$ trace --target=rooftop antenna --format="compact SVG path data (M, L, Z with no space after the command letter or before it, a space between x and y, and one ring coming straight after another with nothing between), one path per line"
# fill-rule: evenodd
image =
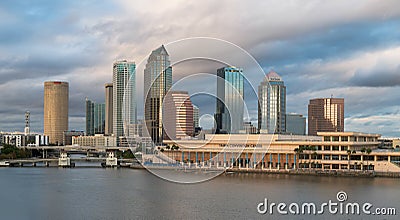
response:
M24 131L25 135L29 135L30 133L30 111L26 111L25 114L25 127Z

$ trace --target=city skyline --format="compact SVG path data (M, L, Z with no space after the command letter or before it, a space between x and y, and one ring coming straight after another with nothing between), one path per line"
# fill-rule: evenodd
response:
M7 95L0 98L2 109L0 113L0 130L7 131L24 130L24 111L31 111L31 131L43 132L43 117L42 82L50 80L70 81L70 130L84 130L85 124L84 97L90 97L97 102L104 100L104 83L111 81L111 62L123 58L139 62L147 58L149 51L164 43L187 37L203 36L207 33L216 33L208 36L224 39L241 46L254 56L266 73L271 69L278 71L283 78L287 87L287 112L295 112L307 116L307 104L310 99L331 96L345 98L346 130L381 133L385 136L399 136L400 125L399 96L400 88L398 59L400 55L399 18L398 2L392 1L379 2L367 0L357 11L347 9L345 2L341 1L323 4L318 2L302 5L285 3L277 5L272 2L231 6L229 11L249 10L254 11L248 17L232 21L218 20L216 16L207 14L209 22L196 23L206 13L199 10L193 11L193 20L188 20L187 25L200 25L197 30L185 27L173 29L174 14L184 13L199 5L193 4L185 7L173 2L173 11L161 9L152 11L149 3L111 2L95 5L90 13L84 14L69 10L79 4L83 8L89 4L85 1L78 3L56 3L36 4L36 6L1 3L2 17L5 24L0 42L3 52L0 57L0 72L1 76L0 91ZM249 24L244 26L246 32L258 31L257 37L252 36L240 37L227 30L217 30L212 26L216 21L221 25L233 25L232 31L241 24ZM139 5L150 20L127 16ZM282 10L289 18L285 21L272 21ZM262 4L273 4L275 11L261 12ZM164 27L154 25L166 16L171 22ZM108 9L106 18L97 20L98 12L104 12L104 8ZM219 7L224 3L204 2L203 6ZM128 23L134 23L138 26L129 31L123 27ZM260 16L267 16L260 24L253 23ZM41 33L33 34L33 28L41 26ZM333 11L341 10L341 16L337 16ZM32 21L30 26L25 25L24 20ZM63 24L63 30L55 28L59 24ZM292 28L302 24L301 30ZM10 28L20 26L18 31ZM137 36L131 31L138 31Z

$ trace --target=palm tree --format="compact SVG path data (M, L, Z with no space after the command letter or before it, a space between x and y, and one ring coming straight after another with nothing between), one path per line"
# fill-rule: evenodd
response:
M348 161L348 170L350 170L350 156L352 152L350 149L348 151L347 149Z
M296 171L298 168L299 161L298 163L299 157L298 158L299 152L299 148L295 148L294 150L295 154L295 157L297 157L297 160L295 165L296 167Z
M361 156L361 170L363 170L364 160L364 153L366 152L366 148L364 146L361 150L362 155Z
M367 148L366 151L367 155L371 155L369 154L372 152L371 148ZM367 168L369 171L369 163L367 160Z
M314 151L312 155L314 160L316 161L317 159L317 154L318 156L317 152ZM314 168L316 168L316 162L313 161L314 166L315 164Z

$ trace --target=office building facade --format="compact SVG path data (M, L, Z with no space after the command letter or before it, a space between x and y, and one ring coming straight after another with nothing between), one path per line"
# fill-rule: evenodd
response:
M300 135L306 135L306 117L300 114L296 114L292 113L286 115L286 132L287 134Z
M119 137L129 134L128 129L130 124L135 124L137 115L136 90L136 66L134 62L130 62L125 60L121 60L123 61L118 61L113 64L113 115L113 133L116 137L118 143Z
M112 83L109 83L105 84L105 134L108 135L112 134L113 132L113 85Z
M104 134L105 128L105 104L103 103L96 103L86 98L86 135L103 134Z
M166 50L164 46L162 46L153 51L148 58L144 72L144 101L145 99L144 114L145 126L147 130L148 135L152 138L153 142L157 144L161 144L163 139L164 134L163 129L163 116L162 112L163 102L165 96L172 85L172 68L170 65L169 55Z
M164 120L164 132L165 138L170 140L181 139L186 139L194 135L193 110L193 106L189 96L188 92L184 91L169 91L166 96L164 102L163 114L167 116Z
M63 144L63 132L68 130L68 112L69 104L68 106L69 96L69 86L68 82L52 81L48 81L44 83L44 135L49 136L49 140L50 144L61 145Z
M199 128L199 108L195 105L193 105L193 122L194 128Z
M315 135L319 132L344 132L344 98L318 98L310 100L308 107L308 135Z
M216 127L216 133L238 133L243 127L244 101L244 84L243 69L234 67L224 67L217 70L217 90L216 111L215 115Z
M258 91L259 104L258 105L258 128L260 133L281 134L286 132L286 88L282 79L275 71L270 71L266 76L259 86Z

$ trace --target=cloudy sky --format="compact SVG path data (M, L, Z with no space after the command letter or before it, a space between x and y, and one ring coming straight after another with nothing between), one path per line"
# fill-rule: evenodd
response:
M139 63L146 59L149 52L161 45L184 38L197 37L212 37L232 42L250 53L267 73L271 68L282 76L287 87L287 111L307 115L307 103L310 98L335 96L345 98L345 130L381 133L386 136L400 136L400 0L358 1L219 1L135 1L96 1L92 0L70 1L39 0L35 1L15 0L1 0L0 8L0 131L23 131L25 110L31 111L32 130L43 131L43 82L47 80L65 80L70 82L70 129L84 130L84 98L88 97L99 102L104 102L104 84L112 80L112 63L118 59L128 59Z

